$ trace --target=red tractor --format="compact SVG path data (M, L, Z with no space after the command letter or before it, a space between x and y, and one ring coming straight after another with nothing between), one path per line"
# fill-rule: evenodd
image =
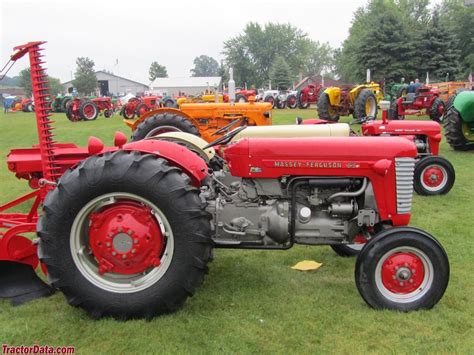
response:
M440 89L424 85L417 89L415 93L409 93L401 97L396 100L392 101L389 113L389 117L393 120L403 120L406 115L415 115L420 116L425 115L429 116L432 121L441 122L445 109L445 103L440 97Z
M299 108L301 109L305 109L309 108L311 104L317 104L319 97L322 92L324 92L324 88L320 85L309 84L309 85L298 91L296 99L297 99L297 103Z
M144 97L139 97L131 98L127 103L122 106L121 113L122 116L127 119L132 119L136 117L134 116L140 117L144 114L156 108L160 108L160 101L158 96L146 96Z
M431 308L442 298L449 281L449 261L439 241L426 232L409 226L412 201L412 177L418 152L412 141L397 137L324 137L264 138L241 136L248 127L242 126L211 143L196 141L192 147L154 137L150 139L128 143L123 133L116 133L113 147L107 147L98 139L91 136L87 147L81 148L71 143L53 142L47 101L48 89L42 83L46 78L40 46L43 42L32 42L15 48L12 62L29 53L36 110L39 144L31 148L12 150L8 156L8 167L18 178L27 180L33 191L0 207L0 284L0 297L14 298L18 302L51 294L55 288L62 291L70 304L84 309L94 318L111 316L122 320L132 318L149 318L178 310L202 283L214 248L285 250L296 244L317 245L334 245L351 243L361 235L369 240L358 256L355 268L355 283L363 299L373 308L406 311ZM8 213L4 211L31 199L35 200L29 213ZM49 285L37 278L34 271L39 264L48 275ZM39 236L32 241L23 235L34 232ZM301 127L299 134L306 135L309 127ZM267 129L270 136L272 127L251 127L255 129ZM211 157L216 146L220 155ZM226 164L228 168L219 170L219 164Z
M111 118L114 112L114 108L110 97L101 97L99 98L88 99L86 98L81 99L79 98L74 98L70 100L67 104L66 111L66 116L70 121L75 122L82 120L87 121L91 121L96 119L99 114L103 114L105 118Z

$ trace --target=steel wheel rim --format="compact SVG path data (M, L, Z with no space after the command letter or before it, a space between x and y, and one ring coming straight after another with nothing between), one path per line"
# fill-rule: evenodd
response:
M158 207L149 201L137 195L126 193L110 193L98 197L92 200L88 203L80 210L75 219L72 226L70 236L70 248L74 263L83 277L85 277L90 283L99 288L106 291L125 294L138 292L146 289L150 287L160 280L164 276L170 265L173 257L174 247L174 238L170 224L165 216ZM114 203L118 200L129 200L141 203L151 208L153 216L157 221L166 240L166 245L163 251L160 265L151 269L146 272L132 275L110 274L99 275L97 263L92 255L85 231L89 225L88 216L95 210Z
M181 130L176 127L172 126L160 126L153 129L146 134L145 138L148 138L160 135L161 134L171 132L182 132Z
M403 246L394 249L388 252L378 261L375 272L375 281L378 291L386 298L390 301L400 303L409 303L414 302L422 298L430 290L433 283L434 275L434 268L432 262L424 252L414 247ZM421 282L417 288L414 291L406 293L397 293L388 289L385 284L392 280L386 280L382 275L382 269L386 261L397 253L414 255L419 259L422 264L424 274ZM400 282L409 282L409 278L408 280L400 280Z
M446 169L440 165L428 165L421 173L421 177L420 181L423 188L428 191L435 192L443 189L447 185L448 181L448 175ZM440 175L442 179L438 182ZM432 180L437 179L433 183Z

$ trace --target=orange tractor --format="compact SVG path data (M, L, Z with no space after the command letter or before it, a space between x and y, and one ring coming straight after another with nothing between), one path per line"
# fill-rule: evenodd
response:
M146 113L136 120L123 120L132 130L132 140L136 141L168 132L184 132L193 134L199 136L209 142L219 138L227 132L239 126L258 126L271 125L272 121L271 112L272 108L270 103L256 103L250 100L250 103L189 103L181 104L179 109L163 107L152 110Z

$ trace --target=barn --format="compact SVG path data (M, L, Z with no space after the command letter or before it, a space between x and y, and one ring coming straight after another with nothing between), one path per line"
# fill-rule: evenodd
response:
M130 93L135 95L141 93L143 93L149 90L149 86L132 80L121 77L105 71L96 71L96 75L98 83L98 90L100 90L100 95L102 96L112 94L117 95L117 94L121 95ZM63 84L68 91L73 86L72 81L69 81Z
M183 94L187 95L196 96L201 94L207 90L214 90L215 87L220 87L222 79L221 77L183 77L181 78L178 77L174 78L157 78L149 85L152 92L159 95L180 96Z

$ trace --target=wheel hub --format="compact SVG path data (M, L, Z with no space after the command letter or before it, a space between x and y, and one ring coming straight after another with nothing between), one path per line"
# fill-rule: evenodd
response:
M90 215L89 239L90 247L98 263L98 274L110 273L123 274L127 275L145 272L149 268L159 266L161 262L160 257L164 244L163 234L159 224L152 214L150 208L135 202L126 202L122 201L106 207Z
M439 168L435 167L431 167L427 169L426 169L423 175L423 177L424 183L430 187L438 187L443 181L444 176L443 171Z
M416 254L409 252L398 252L388 257L382 265L382 281L385 287L390 291L397 294L407 294L413 292L419 288L423 282L425 274L422 260Z

